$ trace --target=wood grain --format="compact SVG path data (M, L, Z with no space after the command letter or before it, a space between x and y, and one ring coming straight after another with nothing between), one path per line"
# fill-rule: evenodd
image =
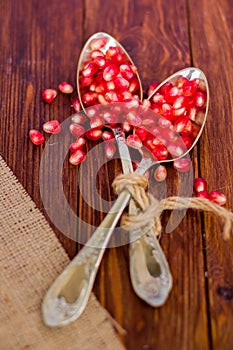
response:
M211 97L210 112L205 131L200 143L200 172L203 177L208 178L209 189L218 189L227 195L227 206L231 211L233 207L232 194L233 194L232 177L233 166L232 161L232 151L233 137L232 124L233 84L232 80L233 74L233 67L232 63L233 51L232 47L233 33L232 28L233 16L230 1L222 1L221 4L214 1L197 1L194 7L200 9L195 12L193 4L190 0L190 22L193 60L194 64L205 71L209 81ZM232 255L233 241L224 242L221 237L222 225L216 219L204 214L204 225L206 244L206 253L208 277L209 303L209 314L213 349L232 349L233 341L232 325L233 321L233 260Z
M55 118L64 122L72 112L70 105L71 96L59 95L51 105L46 105L41 98L42 89L56 86L65 79L75 85L77 60L83 44L90 35L98 31L104 31L116 37L128 51L138 68L145 92L151 80L160 81L176 71L192 64L204 70L210 83L211 97L210 115L200 143L192 155L195 174L207 178L210 189L221 189L228 197L228 207L232 210L232 170L231 151L233 139L232 123L233 81L232 49L233 31L232 27L233 17L230 0L224 0L217 4L214 0L208 1L143 0L139 1L120 0L115 2L93 0L47 1L0 0L1 33L0 80L1 109L0 122L0 152L37 205L46 216L69 255L73 256L100 223L116 197L111 187L114 177L122 171L119 158L101 166L103 151L99 149L91 155L85 166L78 169L70 166L66 157L62 175L65 195L71 208L83 222L67 222L67 233L59 231L49 219L40 197L39 182L40 161L45 147L35 147L29 142L28 131L32 128L41 128L43 122ZM232 323L233 319L232 242L223 242L221 235L221 223L212 217L189 210L184 219L171 234L163 234L161 243L170 264L174 286L166 304L157 310L149 307L134 294L130 281L128 245L107 249L95 284L94 291L102 304L125 330L125 335L119 335L128 350L151 349L178 350L233 349ZM56 207L62 224L65 211L60 195L56 195L58 186L57 173L62 160L46 157L48 167L43 170L48 186L47 197L49 205ZM179 177L171 165L168 170L167 195L177 195L179 181L189 184L188 174ZM164 191L150 181L150 189L156 196ZM57 138L51 147L58 147L58 155L64 148ZM163 215L164 230L171 214L167 213ZM94 150L94 143L89 142L86 150ZM63 233L78 239L78 245ZM96 178L95 169L99 169Z

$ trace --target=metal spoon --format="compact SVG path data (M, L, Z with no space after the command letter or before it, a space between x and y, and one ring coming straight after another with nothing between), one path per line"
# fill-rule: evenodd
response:
M122 191L108 214L97 229L88 242L57 279L50 288L45 297L42 306L42 310L45 323L50 326L66 325L78 318L85 308L89 298L98 268L103 256L105 248L110 240L114 228L131 197L128 191ZM144 173L154 162L144 158L137 170L138 173ZM209 96L207 80L202 72L203 80L205 81L207 89L207 95L206 114L208 109ZM196 144L197 140L200 136L202 130L206 119L206 115L196 139L191 148ZM191 74L195 72L195 68L190 68ZM183 154L184 157L190 150Z

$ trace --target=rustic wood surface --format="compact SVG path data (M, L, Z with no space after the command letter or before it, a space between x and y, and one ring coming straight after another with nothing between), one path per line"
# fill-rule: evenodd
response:
M179 0L157 1L150 0L132 1L120 0L116 2L92 0L47 1L27 0L0 0L1 46L0 64L1 74L0 153L41 210L45 213L39 190L39 169L43 148L34 146L29 142L28 131L32 128L41 128L43 123L53 117L63 122L71 113L70 96L59 95L52 105L46 105L41 98L41 91L47 87L56 87L64 79L75 85L77 60L84 41L96 31L104 31L114 36L125 46L137 65L145 89L152 80L161 81L177 70L192 65L201 68L206 74L209 81L211 95L210 112L204 132L192 155L195 174L207 178L210 189L220 189L228 196L227 207L232 210L232 166L233 122L232 112L233 100L233 21L232 2L225 0L218 2L211 0ZM95 284L94 291L101 303L127 332L119 336L127 349L198 350L212 349L217 350L233 349L233 240L224 243L221 234L222 226L219 221L208 214L199 213L189 210L181 223L172 233L163 235L161 242L171 268L174 284L172 291L165 305L157 310L149 307L134 294L130 283L128 260L128 245L107 250ZM83 199L78 188L78 175L81 186L85 186L88 200L93 200L93 183L97 185L98 192L107 202L115 199L110 183L121 170L120 161L114 160L101 167L97 179L93 178L92 167L79 171L70 166L66 158L63 172L64 190L71 207L84 221L98 227L105 214L101 212L101 198L94 199L100 207L98 211L91 208ZM71 258L75 255L80 246L64 235L50 223ZM176 194L178 186L177 173L170 167L167 184L168 194ZM169 216L168 212L163 219L164 228ZM62 210L58 197L55 204ZM56 192L56 183L49 189ZM82 233L83 226L79 224L78 231ZM47 174L51 177L51 169L47 169Z

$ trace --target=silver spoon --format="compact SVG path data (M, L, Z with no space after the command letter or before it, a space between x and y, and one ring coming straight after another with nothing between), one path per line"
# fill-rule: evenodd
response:
M120 193L116 201L108 214L97 229L88 242L62 273L55 281L48 291L44 299L42 306L42 310L45 323L50 326L66 325L77 319L81 314L85 308L89 298L98 268L103 256L105 248L110 240L113 231L123 211L130 199L130 194L125 190ZM196 143L202 131L206 118L208 108L209 94L207 80L202 72L203 79L206 84L207 92L207 97L206 112L203 124L192 146L183 156L185 156ZM143 158L136 172L139 173L144 173L154 162L150 159ZM190 68L189 73L194 74L196 69Z
M135 245L135 232L131 234L130 257L130 268L133 287L137 295L152 306L159 306L163 304L167 298L172 286L172 278L166 258L160 245L153 228L147 232L147 235L142 234L138 235ZM91 42L96 39L106 39L106 45L100 50L105 54L109 47L119 47L128 61L134 65L133 61L124 48L117 40L108 34L99 31L90 37L83 48L79 59L77 71L77 87L79 99L84 112L86 108L82 100L82 96L80 86L80 73L84 65L87 61L91 52L90 47ZM120 127L112 128L118 147L124 174L132 173L133 169L130 154L126 144L124 134ZM142 102L143 92L141 81L138 73L136 71L136 76L139 82L138 96ZM129 215L133 215L137 213L138 209L132 200L129 207ZM108 111L110 107L106 106L106 110ZM149 98L153 97L152 93ZM153 301L151 296L153 293Z

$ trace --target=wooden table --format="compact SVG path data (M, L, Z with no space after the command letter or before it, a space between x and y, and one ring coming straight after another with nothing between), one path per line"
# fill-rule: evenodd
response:
M41 0L0 0L1 35L1 82L0 152L20 181L42 211L43 207L39 190L39 166L43 148L32 146L27 133L32 128L41 128L44 121L54 117L63 122L71 113L70 96L59 95L52 105L46 105L41 98L41 91L47 87L57 87L58 83L68 79L75 86L77 60L84 42L95 31L104 31L114 36L124 45L135 61L145 89L152 80L161 81L173 72L191 65L201 68L208 77L211 95L210 110L204 132L192 155L196 175L207 178L209 189L219 189L227 195L227 208L232 209L232 166L233 122L232 114L233 98L233 25L232 0L217 1L211 0L125 1L121 0L114 2L90 0L49 1ZM211 215L188 210L184 219L172 233L163 235L161 242L172 271L174 286L166 304L157 310L150 307L134 295L130 282L128 259L128 245L109 249L106 253L96 280L94 291L100 302L127 332L120 336L127 349L200 350L210 349L225 350L233 348L233 240L226 242L222 239L222 223ZM64 167L64 188L72 208L88 223L98 226L105 214L91 209L83 200L78 190L77 181L78 170L69 165L67 158ZM107 202L115 198L110 183L121 170L119 159L110 162L100 169L96 187ZM79 246L54 228L58 237L71 257L75 255ZM169 167L168 194L176 194L178 180L176 172ZM91 168L89 173L79 180L85 185L90 196ZM164 225L171 214L167 213L163 219Z

